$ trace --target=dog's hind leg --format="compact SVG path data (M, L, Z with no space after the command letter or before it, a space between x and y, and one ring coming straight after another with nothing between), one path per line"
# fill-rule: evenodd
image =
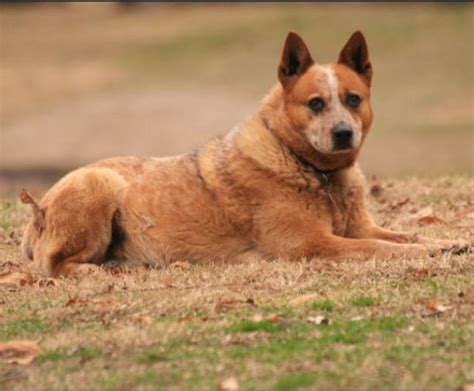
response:
M81 274L91 270L104 261L113 237L113 230L125 187L125 182L121 176L111 169L99 168L84 168L71 173L56 184L46 195L39 205L33 205L35 214L25 233L23 247L25 252L42 272L52 276ZM29 200L22 196L24 202Z

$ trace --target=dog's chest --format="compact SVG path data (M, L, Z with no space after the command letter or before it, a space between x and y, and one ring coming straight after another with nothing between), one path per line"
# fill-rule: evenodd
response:
M344 236L345 232L346 232L354 196L354 192L349 188L336 185L327 184L321 187L321 192L330 214L332 225L332 230L335 235Z

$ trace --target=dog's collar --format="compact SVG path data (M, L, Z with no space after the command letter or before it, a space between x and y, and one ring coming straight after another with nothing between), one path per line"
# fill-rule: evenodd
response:
M313 164L308 161L289 147L285 146L290 153L294 157L295 161L304 167L309 171L313 172L318 179L318 180L324 188L329 184L329 177L334 174L341 170L340 169L328 170L322 170L317 167ZM273 135L280 143L282 143L278 136L267 120L264 116L261 116L264 125Z
M312 171L318 179L322 186L327 186L329 183L329 178L333 175L340 171L339 169L327 170L322 170L318 168L296 153L290 149L291 152L294 156L297 161L306 168L310 171Z

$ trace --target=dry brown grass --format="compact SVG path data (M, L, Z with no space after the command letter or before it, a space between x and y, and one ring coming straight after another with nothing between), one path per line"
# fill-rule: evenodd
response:
M36 277L32 284L19 287L0 286L0 340L37 339L42 352L30 366L3 365L0 370L0 385L9 389L158 389L215 389L226 378L235 377L242 389L381 389L451 389L474 380L472 354L474 303L472 284L474 268L472 255L447 255L436 258L334 263L329 260L318 260L294 262L251 259L236 264L190 265L185 262L159 270L139 268L104 270L80 280L65 279L49 281ZM378 221L393 228L414 231L431 237L474 240L473 179L458 177L427 181L415 180L378 182L383 192L369 199ZM28 211L17 203L3 201L1 218L2 236L0 251L1 271L28 271L28 264L20 258L17 245ZM307 323L307 317L322 315L331 321L328 325ZM435 215L445 222L421 225L420 216Z

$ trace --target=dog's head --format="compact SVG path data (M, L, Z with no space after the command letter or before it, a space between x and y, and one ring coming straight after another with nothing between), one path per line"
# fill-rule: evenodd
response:
M326 65L320 65L314 62L308 49L300 36L291 31L287 36L278 70L278 76L282 89L281 101L279 105L280 120L287 124L284 131L280 131L280 138L295 152L321 170L334 170L350 166L355 160L365 137L371 125L373 116L370 104L370 88L372 73L372 67L368 57L368 50L366 42L361 32L357 31L350 38L341 51L337 63Z

